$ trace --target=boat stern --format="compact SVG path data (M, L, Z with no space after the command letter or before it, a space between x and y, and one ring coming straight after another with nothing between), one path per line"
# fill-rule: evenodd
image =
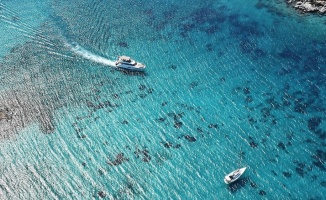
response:
M230 177L226 176L224 179L224 182L227 184L229 184L231 181L232 180L228 178Z

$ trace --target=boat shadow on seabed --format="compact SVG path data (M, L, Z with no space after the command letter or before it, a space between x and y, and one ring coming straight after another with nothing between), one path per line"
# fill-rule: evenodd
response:
M248 182L249 183L251 182L249 177L244 177L242 178L241 178L235 182L231 183L227 186L227 189L232 193L234 193L238 191L242 188L246 186Z

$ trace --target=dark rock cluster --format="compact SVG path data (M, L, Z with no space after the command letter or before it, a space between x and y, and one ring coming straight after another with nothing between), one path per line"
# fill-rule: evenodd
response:
M148 150L147 149L139 150L141 149L136 149L136 151L134 151L134 153L136 157L136 158L140 158L141 156L141 160L144 162L149 162L151 161L151 157Z
M107 164L111 166L116 166L122 164L124 162L130 161L129 160L129 159L124 157L124 153L119 153L114 160L111 160L107 161Z

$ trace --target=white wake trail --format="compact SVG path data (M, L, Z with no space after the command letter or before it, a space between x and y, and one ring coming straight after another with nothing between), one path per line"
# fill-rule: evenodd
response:
M115 62L106 58L92 53L82 47L76 43L71 43L73 44L66 43L67 46L76 54L81 56L86 59L93 61L100 64L107 65L113 67L115 67Z

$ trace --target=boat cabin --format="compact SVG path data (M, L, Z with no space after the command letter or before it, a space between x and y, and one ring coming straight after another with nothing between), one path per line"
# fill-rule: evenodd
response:
M125 62L131 62L131 58L127 56L120 56L119 59Z

